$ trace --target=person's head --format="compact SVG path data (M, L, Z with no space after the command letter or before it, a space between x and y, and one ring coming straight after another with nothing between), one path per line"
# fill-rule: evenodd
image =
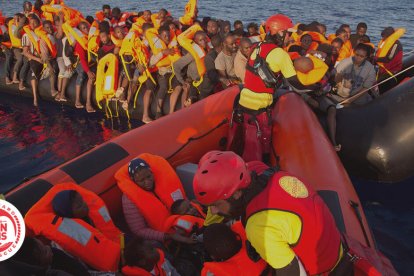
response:
M240 45L239 49L243 56L248 57L250 55L252 44L251 40L248 38L242 38L240 41Z
M247 25L247 29L249 36L254 36L259 34L259 28L257 24L253 22L252 22Z
M307 51L311 45L313 41L312 38L313 37L309 34L305 34L303 35L302 35L300 39L301 47L305 50Z
M342 39L340 38L336 38L331 42L332 48L332 54L334 55L338 55L344 43Z
M210 151L203 156L200 160L198 168L193 181L193 187L196 198L199 202L205 205L210 205L210 209L213 214L219 214L226 217L239 217L243 212L244 205L242 200L243 190L249 186L251 181L251 176L246 164L242 158L233 152L229 151Z
M223 45L223 41L220 35L216 35L211 38L211 43L213 47L216 51L218 54L221 50L222 52Z
M206 33L202 31L197 31L195 34L193 39L195 43L199 45L202 49L207 49L207 44Z
M282 14L276 14L269 17L266 21L265 25L265 29L267 34L265 39L274 43L279 46L282 46L289 41L290 37L290 33L297 31L293 28L294 26L292 20L288 17Z
M232 231L230 227L225 224L221 223L215 223L206 227L203 234L203 240L204 246L207 252L213 260L218 261L224 261L229 259L235 255L241 250L242 246L242 241L240 237L236 233Z
M88 206L81 196L77 191L73 190L63 190L56 194L52 201L52 207L55 214L61 217L74 218L84 218L88 216L89 210Z
M34 30L40 26L40 19L38 18L39 17L33 14L31 14L28 16L29 20L29 25L32 30Z
M140 158L136 158L132 160L131 160L128 166L128 172L130 177L138 186L146 191L153 191L155 187L154 176L152 172L150 167L146 161Z
M210 37L216 35L218 33L219 29L218 22L216 20L212 19L208 21L207 26L207 33L208 33Z
M111 38L110 33L106 30L101 30L99 34L99 36L100 40L103 45L109 44L111 42Z
M52 263L53 259L53 253L50 246L44 244L38 239L26 236L21 247L17 253L13 257L14 260L22 262L31 265L35 265L43 267L47 267Z
M241 20L235 20L233 26L234 26L234 30L241 29L243 30L244 28L243 24Z
M114 7L112 10L111 14L113 18L116 18L114 19L118 20L120 19L122 15L121 11L119 7Z
M107 21L103 21L99 23L98 27L100 32L105 32L110 33L110 31L111 27L109 22Z
M236 40L234 35L230 34L227 34L224 39L223 44L223 49L224 53L233 54L231 53L236 53L238 48L236 44Z
M354 52L353 62L354 64L359 66L360 65L368 58L370 54L370 50L369 46L360 43L355 47Z
M322 24L318 24L317 26L318 30L319 33L323 35L325 35L327 30L327 29L326 25Z
M371 42L369 37L367 35L363 35L359 37L357 41L357 44L362 43L369 43Z
M105 4L105 5L102 6L102 11L104 15L105 18L110 19L111 17L111 9L110 5Z
M159 32L159 35L162 41L167 45L170 43L171 39L170 28L169 30L168 26L166 27L161 27L158 32Z
M86 16L85 20L90 24L92 24L95 20L93 16L89 15L87 16Z
M119 26L118 26L116 27L115 27L113 32L115 37L118 39L122 40L122 38L123 40L126 34L125 33L125 29Z
M160 259L160 255L156 248L152 245L150 241L137 237L130 242L126 245L124 254L125 260L126 265L134 267L138 267L143 269L149 272L152 271L155 266Z
M174 215L184 215L199 216L199 213L197 209L192 205L190 200L186 199L178 199L180 200L176 200L171 206L171 214Z
M153 28L154 28L154 25L151 23L144 23L142 26L143 33L145 34L148 29Z
M158 13L158 19L162 21L167 17L168 13L168 11L166 10L167 9L161 8Z
M26 14L27 13L32 11L32 3L29 1L25 1L23 5L23 10Z
M78 28L83 34L88 35L89 33L89 27L88 23L87 23L83 21L78 24Z
M43 28L48 34L53 35L54 31L53 25L51 21L47 20L46 19L43 23Z
M33 9L36 11L41 12L41 8L43 4L42 0L37 0L34 2Z
M362 22L358 23L356 30L356 34L360 36L362 36L366 34L367 30L367 24L365 22Z
M309 57L300 57L296 59L295 59L293 63L296 71L306 74L312 70L314 69L314 65L312 61Z
M220 31L224 34L228 34L231 30L231 25L230 21L226 21L228 20L224 21L221 21L220 26Z
M347 42L349 38L348 32L343 28L339 28L336 32L336 37L342 39L342 40L345 44L346 40Z
M381 33L382 40L383 39L385 39L392 35L395 31L393 27L386 27Z
M339 28L339 29L343 29L347 32L348 36L348 38L349 38L351 34L351 30L350 25L346 24L342 24Z
M143 12L143 16L142 14L143 19L147 22L151 22L151 16L152 14L150 10L146 10Z
M297 34L300 35L307 30L307 25L305 24L299 24L297 27Z

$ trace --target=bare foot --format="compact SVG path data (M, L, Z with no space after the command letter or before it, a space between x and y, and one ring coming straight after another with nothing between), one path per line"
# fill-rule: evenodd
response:
M5 84L8 85L14 84L13 83L7 76L5 79Z
M93 113L97 111L91 106L88 106L87 105L86 110L88 113Z
M126 111L128 110L128 102L126 101L125 100L122 104L122 108Z
M26 88L23 83L24 82L19 82L19 88L18 86L19 91L24 91Z
M38 107L38 103L36 99L35 101L34 99L33 106Z
M341 144L337 144L339 145L334 146L335 151L337 152L341 151Z
M151 118L147 117L144 118L143 116L142 121L143 123L147 124L153 121Z
M12 82L14 84L18 84L21 82L19 80L15 79L13 79Z
M61 98L58 96L59 92L55 90L52 90L51 92L51 96L54 98L57 97Z
M84 105L80 103L75 103L75 107L78 109L80 109L84 108Z

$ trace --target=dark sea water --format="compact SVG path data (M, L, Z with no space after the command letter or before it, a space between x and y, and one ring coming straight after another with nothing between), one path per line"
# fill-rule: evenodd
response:
M40 173L62 163L99 144L138 126L138 122L130 124L123 120L106 120L100 115L92 115L44 102L39 110L32 108L30 99L8 96L0 93L0 192L5 192L26 178ZM414 49L414 0L398 1L379 0L375 1L339 0L330 1L316 0L304 0L257 1L245 0L233 1L199 0L200 17L209 16L233 21L240 18L244 23L253 22L259 23L274 13L284 13L289 16L296 22L309 23L316 20L327 25L328 33L332 33L343 23L350 24L353 30L360 21L368 23L368 34L374 43L378 43L382 28L389 26L406 28L406 34L400 39L406 53ZM365 211L379 248L389 257L401 275L414 275L414 181L414 177L399 183L387 184L352 178L353 182L364 206ZM81 10L86 15L93 15L104 4L108 3L112 7L119 6L122 10L135 11L149 9L155 12L162 8L166 8L176 17L182 14L186 0L167 1L163 0L153 1L123 1L117 0L109 1L93 0L85 1L65 0L66 4ZM21 10L22 1L12 1L0 0L0 9L8 16Z

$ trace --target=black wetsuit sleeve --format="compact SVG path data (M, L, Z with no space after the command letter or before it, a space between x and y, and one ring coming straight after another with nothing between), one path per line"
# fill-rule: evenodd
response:
M296 75L285 79L289 87L291 87L293 91L297 92L298 93L307 93L317 91L320 89L320 84L315 84L306 86L302 84L299 80Z

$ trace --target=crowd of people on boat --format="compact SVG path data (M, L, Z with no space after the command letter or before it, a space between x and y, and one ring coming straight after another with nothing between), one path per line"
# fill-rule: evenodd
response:
M198 20L197 1L188 1L183 16L176 18L163 8L154 14L149 10L138 12L121 11L118 7L111 8L107 3L93 16L83 16L81 12L67 6L60 0L24 1L23 11L10 17L0 16L1 47L5 55L5 85L17 85L19 90L25 90L28 72L33 93L34 105L38 106L38 81L45 78L50 79L50 93L59 103L68 101L66 90L71 78L76 78L75 108L85 108L89 112L95 112L94 99L101 108L100 100L118 99L125 110L136 104L138 92L143 93L143 122L147 123L164 115L164 101L169 93L169 114L178 106L185 107L212 94L234 85L251 86L249 58L259 53L257 45L263 45L270 42L277 45L280 53L271 53L271 59L282 59L286 65L284 69L270 63L270 69L283 75L276 86L284 86L299 92L310 106L328 114L331 140L338 150L334 133L335 110L331 106L373 86L379 80L392 76L402 69L402 46L398 39L404 33L404 29L385 28L381 33L381 40L377 48L366 34L368 26L362 22L357 25L354 33L348 24L341 25L334 34L327 34L325 25L315 21L308 24L298 24L288 28L283 37L272 38L268 33L268 26L249 23L245 29L243 22L237 19L232 26L229 21L207 17ZM256 110L265 107L270 99L259 98L262 106L253 106L243 99L248 97L246 88L241 94L241 105L245 108ZM366 103L375 96L375 88L369 93L365 93L352 103ZM86 80L86 102L82 103L81 92ZM152 101L156 102L156 114L152 116L150 109ZM297 78L286 82L281 79ZM250 92L255 91L252 87L247 87Z
M275 275L314 275L325 273L332 275L352 275L353 265L342 241L334 219L328 208L310 185L290 174L268 166L260 161L246 162L232 151L209 151L201 158L191 183L182 183L173 167L163 157L147 153L141 154L120 168L114 176L122 196L122 212L113 220L103 199L97 194L75 183L62 183L53 186L25 215L27 234L20 250L10 259L0 264L3 275L121 275L135 276L140 275ZM187 196L189 186L197 200L192 200Z

